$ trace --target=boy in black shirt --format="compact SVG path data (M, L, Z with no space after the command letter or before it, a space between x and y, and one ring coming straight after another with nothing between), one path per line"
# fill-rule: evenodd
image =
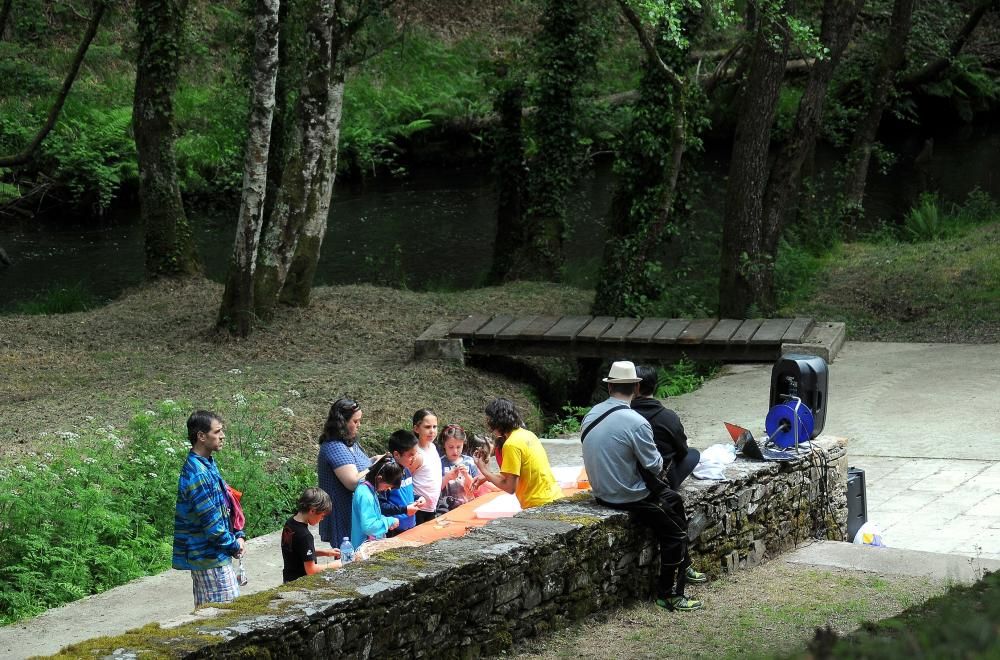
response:
M328 494L320 488L306 488L297 502L297 514L287 520L281 535L281 547L284 564L283 571L283 582L288 582L306 575L312 575L322 570L341 568L341 562L335 561L322 565L316 564L316 557L321 556L339 558L341 552L337 549L325 550L316 550L313 536L309 529L309 525L317 525L332 509L332 502Z

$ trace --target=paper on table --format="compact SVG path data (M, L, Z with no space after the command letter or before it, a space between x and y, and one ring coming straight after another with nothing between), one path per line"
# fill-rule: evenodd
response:
M567 467L555 467L551 469L558 484L561 488L577 488L583 468L580 466L571 466Z
M520 505L516 497L511 494L503 493L475 510L476 518L483 519L492 519L506 517L511 517L521 511Z

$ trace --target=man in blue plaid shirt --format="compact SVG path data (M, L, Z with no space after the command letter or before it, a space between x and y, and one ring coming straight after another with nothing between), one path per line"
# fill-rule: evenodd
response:
M245 547L244 532L232 530L231 506L226 487L212 455L224 446L225 435L221 418L213 412L197 410L186 421L191 450L179 476L175 520L172 567L176 569L191 571L195 604L195 608L207 602L228 602L239 596L239 587L232 566L232 557L242 557Z

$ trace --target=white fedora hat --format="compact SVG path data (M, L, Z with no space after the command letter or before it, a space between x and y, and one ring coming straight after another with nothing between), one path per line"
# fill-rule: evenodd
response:
M612 363L608 376L602 380L606 383L639 383L642 379L637 377L634 363L630 361L617 361Z

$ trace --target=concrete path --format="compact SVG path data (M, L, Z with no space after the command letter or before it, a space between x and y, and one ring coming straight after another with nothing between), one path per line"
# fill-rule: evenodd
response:
M814 543L782 557L787 561L907 575L918 569L928 576L967 582L986 570L1000 570L1000 404L1000 345L895 344L848 342L830 367L829 404L824 433L847 437L851 464L866 471L868 518L879 525L888 549L867 548L837 543ZM193 605L189 575L171 570L50 611L38 617L0 629L0 659L55 653L63 646L98 635L116 634L147 623L176 621L189 614ZM744 365L725 368L722 375L694 393L671 399L667 404L679 412L694 446L701 448L729 439L722 422L735 422L762 436L769 395L771 365ZM252 540L247 557L250 580L247 594L281 584L278 533ZM553 466L582 464L579 439L545 440ZM926 552L962 555L947 557Z

